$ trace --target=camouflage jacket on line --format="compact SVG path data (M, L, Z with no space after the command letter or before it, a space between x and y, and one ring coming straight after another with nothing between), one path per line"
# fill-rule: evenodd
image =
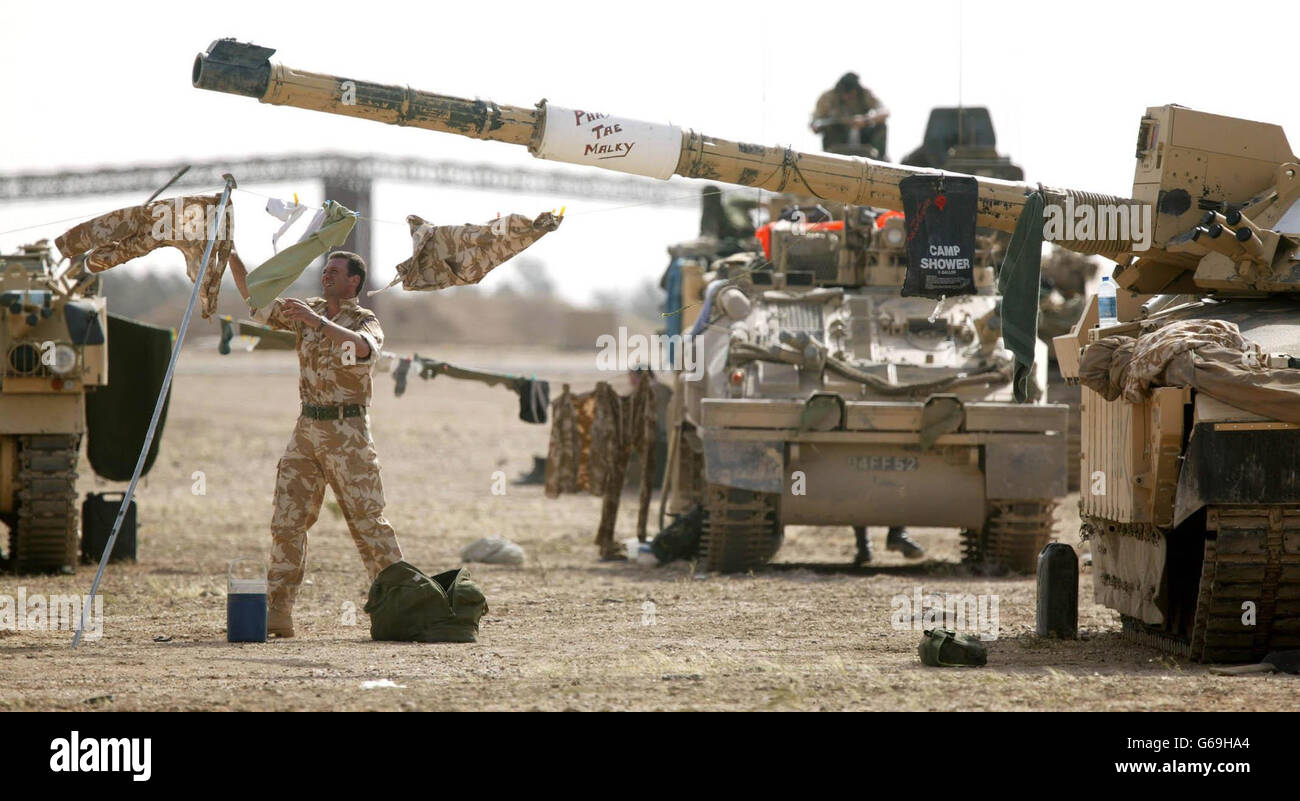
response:
M547 233L556 229L563 219L545 211L534 220L519 214L512 214L484 225L434 225L413 214L407 218L413 241L413 256L396 266L397 275L388 286L401 282L405 290L431 291L462 285L477 284L495 267L527 248Z
M654 467L654 445L656 429L656 405L652 382L644 379L629 396L619 396L607 382L600 382L593 391L574 396L564 384L563 393L552 402L552 429L548 452L545 493L549 497L584 491L604 497L596 538L604 556L612 550L614 526L629 457L633 451L639 451L642 460L637 529L638 538L644 541Z
M171 198L109 212L75 226L56 239L55 245L64 257L74 260L88 254L86 269L94 273L101 272L162 247L173 247L181 251L187 263L187 274L192 282L197 278L204 252L210 240L209 221L215 219L221 195L217 194ZM223 231L218 231L212 257L199 292L199 305L203 319L216 312L219 292L233 240L233 203L228 198Z

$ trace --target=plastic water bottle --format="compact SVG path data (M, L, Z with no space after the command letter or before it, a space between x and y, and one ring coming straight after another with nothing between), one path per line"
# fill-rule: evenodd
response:
M1107 276L1102 278L1102 282L1098 292L1099 327L1103 328L1118 325L1117 312L1117 287L1111 277Z

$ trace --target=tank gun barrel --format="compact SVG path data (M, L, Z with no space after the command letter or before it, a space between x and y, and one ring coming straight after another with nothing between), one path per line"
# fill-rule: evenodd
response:
M585 110L559 107L544 100L530 108L455 97L326 74L307 72L269 62L275 50L222 38L196 57L191 75L194 87L247 96L269 103L526 146L534 156L662 179L675 175L814 197L834 202L902 210L899 181L912 175L934 175L939 171L838 155L799 152L787 147L764 146L719 138L671 125L644 122ZM979 185L977 226L1011 232L1034 185L976 176ZM1043 187L1046 204L1076 207L1105 204L1134 205L1132 200L1086 192ZM1081 253L1115 256L1130 250L1131 242L1118 236L1059 243Z

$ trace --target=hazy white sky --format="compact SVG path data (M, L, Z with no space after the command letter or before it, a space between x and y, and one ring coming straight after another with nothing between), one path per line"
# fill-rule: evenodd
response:
M1177 103L1218 113L1274 122L1300 136L1300 108L1289 101L1294 54L1268 33L1297 16L1289 3L985 2L849 2L810 4L657 0L650 3L549 2L407 3L362 2L134 4L6 1L0 11L0 172L309 150L348 150L564 169L532 158L521 148L285 108L190 87L192 57L214 39L229 36L279 49L273 59L300 68L521 105L540 100L674 123L721 136L816 150L819 141L806 127L814 99L844 71L854 69L891 109L889 156L899 158L919 144L929 107L964 103L990 106L1001 150L1025 168L1028 180L1124 195L1131 187L1137 121L1147 106ZM398 222L411 212L438 222L482 221L509 210L530 213L566 204L571 215L562 229L534 246L571 300L586 301L592 291L659 276L666 262L665 245L695 235L697 216L693 199L678 209L616 209L580 198L530 198L431 186L380 184L371 215ZM72 202L0 203L0 231L137 203L144 197L98 197ZM250 262L269 256L273 223L259 198L236 194L236 239ZM376 274L386 280L410 248L405 226L381 224L376 229ZM65 223L0 236L0 250L64 231ZM319 185L249 188L319 200ZM165 250L152 260L179 269L180 255ZM486 280L510 280L506 269Z

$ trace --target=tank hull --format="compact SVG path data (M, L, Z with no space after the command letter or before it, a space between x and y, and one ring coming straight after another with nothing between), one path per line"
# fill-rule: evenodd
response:
M1144 402L1109 401L1087 387L1082 388L1082 466L1080 508L1084 535L1092 550L1095 600L1121 614L1128 639L1206 663L1254 661L1272 650L1300 647L1300 480L1300 425L1262 418L1185 387L1157 387ZM1276 300L1235 300L1205 312L1172 314L1168 319L1220 319L1237 323L1243 335L1260 343L1266 352L1300 352L1300 306Z

